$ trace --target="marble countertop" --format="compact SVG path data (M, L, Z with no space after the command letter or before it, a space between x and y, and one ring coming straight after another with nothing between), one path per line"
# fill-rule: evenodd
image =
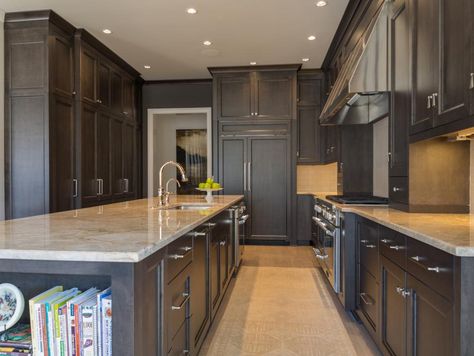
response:
M0 222L0 259L113 262L139 262L234 204L244 196L228 195L226 196L215 196L211 208L204 210L168 210L156 208L156 198L138 200L31 217ZM207 204L203 196L176 196L171 198L171 204L191 203L196 204Z
M388 206L358 205L345 205L332 202L331 203L341 208L343 212L353 213L373 221L389 228L456 256L466 257L470 257L474 256L474 214L451 214L417 213L409 213L390 208ZM317 195L317 197L324 199L324 195Z

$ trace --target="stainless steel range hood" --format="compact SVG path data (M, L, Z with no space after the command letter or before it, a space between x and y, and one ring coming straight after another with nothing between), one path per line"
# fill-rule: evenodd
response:
M365 34L357 44L342 67L321 114L320 121L322 125L361 124L366 124L383 117L387 115L389 111L388 74L388 17L392 1L387 0L381 6Z

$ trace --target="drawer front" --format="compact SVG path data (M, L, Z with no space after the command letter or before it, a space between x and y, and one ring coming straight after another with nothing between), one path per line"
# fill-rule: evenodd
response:
M380 244L379 242L380 253L403 268L406 269L406 253L407 249L406 242L406 236L395 231L382 227L380 230Z
M188 332L187 323L183 323L177 333L175 337L171 346L171 348L168 353L168 356L179 356L188 355L189 353Z
M360 265L359 271L360 281L359 287L358 304L360 309L367 319L374 332L377 328L377 311L378 307L377 303L378 289L378 285L375 279L364 267L365 266Z
M428 245L414 239L408 238L407 247L407 271L434 290L440 294L451 300L453 299L453 280L454 256Z
M389 193L390 201L399 203L404 204L409 204L408 187L408 177L390 177L389 188Z
M369 272L378 280L378 227L377 225L367 221L361 221L359 224L359 260L360 264L364 266L367 270Z
M166 287L168 291L166 294L167 299L165 304L167 316L167 321L166 325L167 327L168 345L172 345L180 328L190 315L190 275L189 277L190 268L187 268L182 272Z
M165 274L167 283L174 279L188 264L192 262L193 250L193 243L192 234L190 233L180 238L169 245L167 250Z

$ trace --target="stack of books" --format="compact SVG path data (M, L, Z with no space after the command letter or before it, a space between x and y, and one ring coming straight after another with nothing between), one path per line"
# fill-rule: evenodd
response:
M38 356L112 356L112 301L110 288L101 291L96 288L91 288L83 292L75 288L64 290L62 286L56 286L30 299L29 304L31 331L31 340L33 355Z
M26 324L18 324L10 329L4 332L0 336L0 355L2 356L6 355L11 356L32 356L32 346L31 333L30 326Z

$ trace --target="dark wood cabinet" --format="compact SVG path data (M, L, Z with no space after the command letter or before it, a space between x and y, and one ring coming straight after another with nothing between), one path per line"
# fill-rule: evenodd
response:
M407 332L406 328L407 324L407 307L406 274L403 269L384 257L381 257L381 293L382 297L381 314L381 338L382 344L389 355L403 356L407 354Z
M214 78L214 95L216 99L215 105L216 109L215 116L217 120L224 120L273 119L282 119L286 120L295 119L296 71L300 66L282 66L266 67L261 69L243 68L208 68Z
M256 136L248 137L221 137L219 147L219 176L224 188L224 194L243 194L246 199L247 208L250 215L249 222L249 239L258 240L289 241L290 211L288 202L290 198L290 156L289 139L285 136L262 137Z
M409 22L410 20L407 0L397 0L394 4L390 17L389 26L391 52L391 72L390 74L391 98L390 133L389 140L389 173L390 177L406 177L408 174L408 152L409 144L408 140L409 136L408 129L411 112L411 101L410 90L411 86L410 63L410 41Z
M314 209L313 201L314 201L313 195L306 195L298 194L297 199L297 223L296 227L297 231L297 237L296 235L297 244L304 245L308 245L311 240L311 219L313 215Z
M325 143L324 138L325 128L321 127L319 123L319 118L323 103L324 83L324 75L321 71L308 70L298 72L297 86L298 90L297 97L297 163L302 164L313 164L324 163L324 147Z
M471 73L471 59L469 54L473 46L471 25L472 21L469 0L440 1L435 4L428 0L410 0L409 12L412 20L410 30L412 37L412 100L413 106L410 129L410 134L415 134L469 117ZM436 131L433 135L439 135L443 133L442 129ZM459 27L460 22L465 26ZM450 132L448 127L445 133Z
M321 151L322 157L321 161L326 164L336 162L338 162L340 157L341 136L341 132L339 126L327 126L321 128L322 132L322 137L323 147Z
M452 255L397 232L360 218L359 226L375 226L371 233L366 229L359 229L359 234L369 241L380 240L380 253L377 257L379 261L375 276L366 267L367 263L362 263L368 256L364 257L362 247L359 253L359 272L358 285L359 301L357 305L357 312L367 330L384 354L393 356L408 355L458 355L456 342L455 323L456 301L455 294L460 298L453 275L455 261Z
M193 233L193 261L191 279L192 294L191 311L191 335L192 349L198 351L206 335L207 330L210 324L211 316L210 306L209 271L209 262L210 231L208 227L202 226Z
M449 301L445 299L428 286L422 282L408 274L407 277L407 289L409 300L407 330L409 334L407 348L407 354L412 355L435 355L446 356L455 354L454 332L454 305Z
M137 145L139 130L136 120L139 86L138 73L85 30L75 28L51 10L29 12L6 13L5 28L6 91L6 218L15 218L65 210L131 198L138 196L138 154ZM118 85L119 95L115 94L113 78L115 72L121 73ZM119 101L120 110L116 115L112 110L112 99L117 97ZM116 119L121 123L117 131ZM115 165L120 160L120 168ZM118 171L120 181L117 185Z

